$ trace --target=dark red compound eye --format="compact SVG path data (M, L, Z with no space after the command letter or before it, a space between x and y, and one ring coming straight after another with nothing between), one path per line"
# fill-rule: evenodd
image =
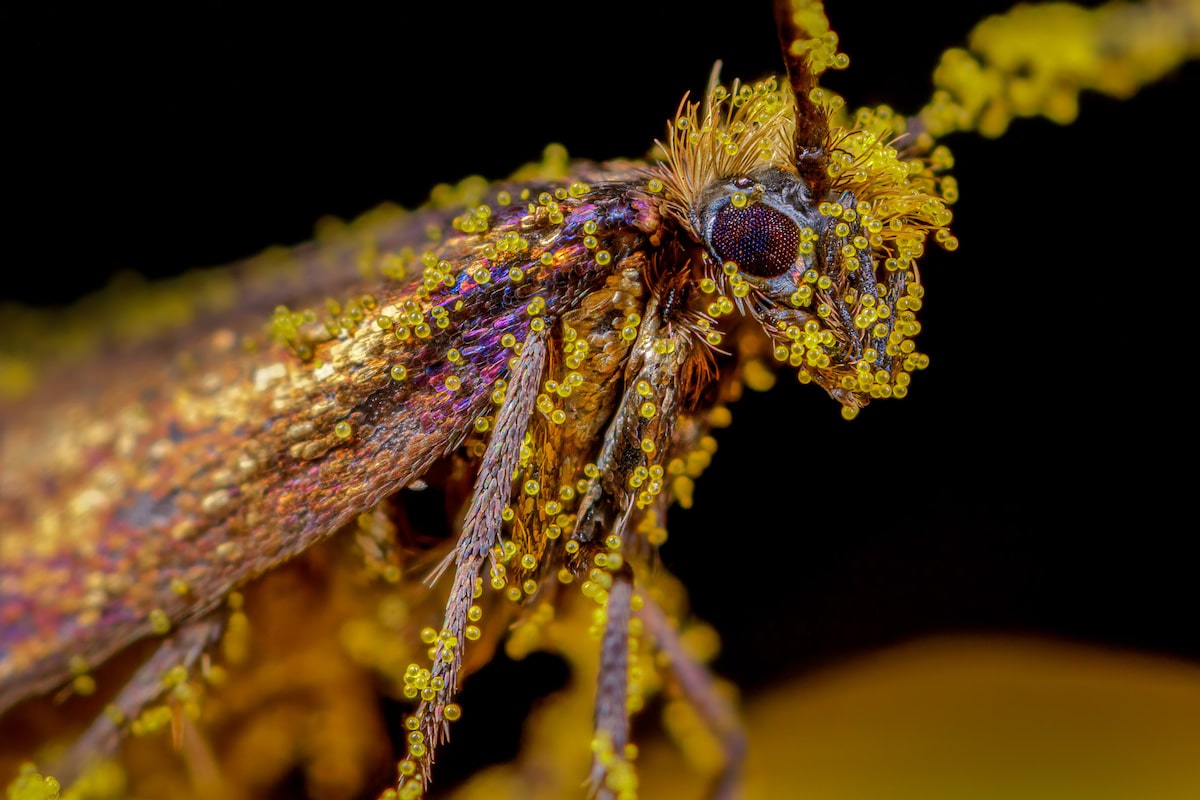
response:
M739 208L729 203L718 211L712 228L711 245L721 260L735 262L741 270L753 276L767 278L776 277L791 268L797 256L800 239L799 230L793 221L784 214L768 205L756 203Z

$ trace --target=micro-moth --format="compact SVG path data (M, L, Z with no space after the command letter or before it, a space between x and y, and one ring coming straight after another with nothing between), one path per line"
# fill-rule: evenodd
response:
M439 330L466 329L466 322L450 319L446 328L439 329L434 309L443 307L436 300L445 296L448 278L452 278L461 290L464 273L469 280L485 284L478 291L487 292L487 282L495 289L508 279L514 286L523 280L528 280L524 285L546 287L546 296L534 291L528 302L504 310L514 312L520 310L527 316L507 320L489 316L493 295L480 307L465 303L464 308L445 308L448 317L456 313L473 322L488 321L496 331L496 336L503 341L505 334L512 334L513 344L522 343L533 332L547 336L545 364L538 368L538 376L529 379L529 387L542 389L531 396L532 407L519 409L539 426L545 426L545 431L555 431L549 426L563 426L569 418L575 430L582 430L581 441L585 443L577 456L577 478L573 472L568 480L560 474L556 480L555 490L576 486L576 496L558 501L563 508L547 517L546 500L541 497L544 483L533 473L545 472L546 465L539 465L537 459L550 457L538 455L538 444L534 443L530 460L522 464L519 440L525 437L516 435L503 453L516 454L517 461L511 466L517 467L522 479L515 484L515 495L507 500L511 506L514 498L528 505L534 504L523 512L537 516L538 523L526 519L523 546L515 544L516 536L513 533L498 533L489 529L487 541L491 542L495 535L512 542L517 548L512 556L501 556L502 563L510 564L508 570L521 573L522 580L509 580L506 574L501 592L517 588L521 592L516 599L524 601L527 597L537 597L545 588L536 584L532 592L524 592L524 581L554 578L553 570L547 570L541 559L554 551L556 545L547 544L556 540L569 542L572 525L578 525L578 520L570 520L555 537L548 537L538 526L548 527L557 523L545 521L561 514L570 516L569 502L581 503L579 498L590 491L598 492L602 499L589 501L612 506L602 514L590 512L592 518L603 522L595 527L619 528L621 524L637 527L633 519L623 523L622 513L627 513L626 501L634 504L628 508L637 508L637 492L628 494L633 500L620 499L630 488L629 479L636 479L638 466L646 468L643 484L653 485L655 477L651 470L655 466L654 454L666 449L668 457L676 445L655 440L654 420L662 418L659 406L663 398L658 395L662 389L675 384L696 394L679 405L679 410L672 410L669 415L681 422L691 413L683 408L704 408L708 400L700 389L709 376L718 372L709 369L706 355L704 360L681 359L678 363L664 361L663 372L654 372L654 380L648 380L650 393L642 395L639 390L640 380L637 374L628 372L634 360L630 350L618 350L618 369L614 381L622 400L608 399L607 411L588 421L595 424L591 429L574 424L582 416L558 401L567 401L571 395L561 396L563 380L570 382L572 371L566 363L577 351L568 352L560 344L566 344L570 335L563 323L564 315L584 304L587 297L596 297L600 284L580 283L564 278L560 285L552 283L557 269L587 266L587 270L628 259L641 252L654 256L646 258L636 271L662 281L657 283L645 283L640 296L633 290L637 287L617 287L623 297L633 295L633 305L628 308L604 308L605 320L621 335L611 343L620 349L623 341L629 341L628 347L640 343L648 319L653 322L654 314L646 314L648 299L656 298L657 309L667 308L669 312L660 312L659 323L672 323L675 327L686 328L692 340L705 340L696 352L715 352L706 348L729 348L731 338L719 325L709 327L700 326L705 316L728 321L742 317L738 306L755 316L753 303L757 299L759 320L769 323L767 327L776 326L772 332L782 335L776 336L771 349L748 352L747 358L756 357L769 364L775 344L789 348L784 361L790 361L795 354L790 347L802 336L817 335L816 347L805 347L799 363L793 364L791 374L802 374L809 354L820 348L809 379L824 382L828 391L845 403L845 407L856 408L857 400L870 396L872 390L880 391L880 387L895 388L894 370L882 366L889 357L901 363L900 372L905 373L899 356L887 356L887 338L894 332L889 323L870 320L866 328L856 328L858 315L867 313L861 300L866 294L864 287L856 284L849 274L858 271L859 276L866 276L868 268L850 269L849 265L855 262L846 255L840 262L828 255L834 245L839 253L849 246L868 257L896 253L900 249L899 238L885 240L878 247L869 241L870 221L863 220L869 211L859 212L855 202L855 219L832 224L831 241L822 241L826 219L844 220L846 208L840 209L840 214L821 213L820 202L834 203L828 187L820 197L804 199L792 172L804 177L799 165L807 162L793 150L792 169L766 177L760 172L760 161L750 160L745 168L738 162L742 141L720 142L722 150L695 150L689 139L692 132L701 131L701 144L705 144L703 131L706 119L702 107L695 118L685 115L688 126L680 126L677 122L670 135L679 137L677 153L681 154L673 169L657 176L625 168L614 169L608 177L587 171L569 172L566 177L544 178L538 192L521 199L518 188L489 187L481 201L473 202L474 215L466 220L476 231L458 230L465 237L497 229L493 220L503 216L499 191L507 191L509 204L502 207L510 209L518 202L529 212L503 219L501 225L509 224L517 238L508 241L518 254L530 248L541 257L549 253L553 262L534 269L535 275L527 271L532 262L516 265L527 274L518 280L510 270L500 275L493 270L486 282L480 282L471 271L480 267L470 259L479 258L491 265L506 262L508 251L499 250L500 241L486 242L480 237L462 246L455 258L441 258L447 254L439 250L443 245L433 240L425 248L414 248L413 256L417 258L400 264L382 264L387 248L377 249L375 253L364 252L361 243L355 243L354 257L370 262L373 257L381 260L368 264L369 268L404 270L409 275L413 269L429 269L433 273L425 276L433 283L442 282L442 287L434 286L428 298L421 298L417 304L421 307L404 312L403 304L389 312L387 299L377 292L362 292L371 294L375 309L361 303L361 296L344 289L341 283L336 290L312 289L313 301L319 315L328 315L333 327L312 333L304 327L312 324L299 317L299 330L286 315L276 318L276 344L293 352L279 356L279 360L257 363L251 385L277 391L280 383L290 392L301 385L301 380L337 378L340 369L336 356L323 356L320 348L344 343L348 363L362 364L354 359L374 358L375 350L359 354L354 347L369 347L361 343L369 338L358 333L370 321L377 325L371 336L379 337L378 331L393 331L404 323L397 323L400 311L414 315L408 326L412 340L438 343ZM396 357L387 359L387 372L393 383L387 383L377 368L368 378L380 383L378 388L372 388L371 397L386 387L401 392L407 379L412 378L414 369L433 371L424 373L426 378L437 384L438 401L421 407L423 413L437 417L441 413L458 414L449 428L438 428L435 419L430 430L451 431L443 440L436 440L439 452L451 444L458 444L458 434L474 437L477 431L478 441L472 441L469 447L484 446L500 421L499 413L464 413L464 409L455 409L456 397L471 395L477 397L484 378L488 380L492 395L499 388L494 386L495 379L509 383L517 373L517 366L511 359L517 354L511 345L507 349L513 354L487 364L475 364L471 359L479 354L471 351L470 336L438 348L407 350L403 338L397 337ZM243 566L235 568L227 581L214 584L203 583L214 573L203 573L200 583L174 574L162 573L159 586L150 592L156 604L138 608L144 613L135 620L119 620L120 624L106 629L102 644L93 644L92 657L85 660L90 668L93 661L103 661L107 654L123 647L128 641L161 626L163 618L177 625L179 621L218 601L232 585L239 584L259 569L277 561L307 541L303 538L286 545L278 545L273 539L270 546L273 550L257 563L240 561L246 552L238 552L232 544L235 540L222 535L221 540L213 544L213 553ZM336 397L330 401L339 419L289 420L291 428L287 433L295 437L288 440L287 448L276 446L274 453L287 453L287 457L323 465L334 464L336 455L347 450L357 440L372 436L380 428L377 419L370 415L396 411L396 418L403 417L405 404L398 403L396 408L360 408L366 401L352 393L342 410ZM325 510L306 484L303 498L313 501L313 512L321 522L317 526L320 536L336 527L334 520L342 520L353 511L361 511L398 487L396 474L416 478L424 470L404 470L406 456L402 451L415 441L415 435L405 435L380 451L399 460L380 472L377 464L369 471L363 471L365 482L382 481L378 489L367 492L368 498L344 507L339 506L334 515L327 518L319 516ZM648 421L637 423L638 436L631 439L641 451L642 464L633 464L633 456L626 457L627 452L636 456L635 447L611 454L606 468L595 460L603 455L605 432L621 430L611 427L618 408L634 409L629 403L633 397L627 390L637 392L639 397L647 398L635 406L640 418ZM805 306L802 301L806 298L797 295L795 304L792 299L806 285L806 273L813 267L814 259L827 258L824 268L815 266L814 296L819 298L821 291L838 300L845 306L846 316L836 303L829 303L829 315L804 318L801 321L817 321L817 330L810 332L799 324L796 332L790 332L786 315L779 316L780 310L805 317L799 312L807 308L820 309L821 303ZM137 490L146 493L125 511L123 519L131 528L144 528L160 524L160 519L171 516L162 493L155 494L151 484ZM238 497L233 498L225 491L231 484L223 483L225 475L203 493L184 485L181 489L196 492L195 506L187 506L189 515L197 506L203 514L220 516L232 501L235 506L245 485L236 482L245 480L229 467L226 471L231 473L238 488ZM70 675L70 657L80 655L57 640L51 645L49 657L57 659L58 666L49 668L38 678L37 689L48 689ZM889 285L881 277L903 275L907 269L890 270L882 263L874 266L881 278L873 281L876 292L882 285L885 294L876 297L891 298L890 307L913 295L909 293L909 286L916 286L916 275ZM581 214L579 231L568 231L554 226L567 225L566 219L571 216L560 207L562 222L555 221L554 205L565 206L573 214L589 197L603 201L595 219L583 219ZM656 357L667 357L677 352L680 342L672 341L668 335L652 335L647 343L654 354L645 353L642 368L653 371ZM773 154L761 160L769 165L780 158L780 147L788 142L786 135L773 140L769 135L756 139L746 136L752 146L762 145ZM631 198L619 192L594 194L595 185L620 183L638 187L647 199ZM938 208L930 210L928 220L920 217L918 212L883 219L898 219L903 230L907 220L919 219L931 232L942 228L937 217ZM758 87L753 82L747 86L753 93L748 102L754 110L767 116L761 123L769 128L771 114L780 112L768 102L760 109L752 105L759 101ZM190 541L196 534L189 522L172 520L171 530L180 542ZM345 483L345 469L354 465L340 461L338 468L317 476L319 481ZM6 688L10 687L16 698L32 692L30 683L6 678ZM578 481L590 480L586 464L596 463L600 489L590 482L589 489L578 489ZM738 373L720 354L713 357L712 363L725 376L735 376ZM651 219L637 216L644 210L664 217L674 216L673 226L659 227ZM417 717L422 731L428 738L440 730L438 721ZM857 329L873 331L875 324L885 325L884 336L856 337L848 334ZM706 279L712 281L713 302L696 305L695 298L703 293ZM535 568L523 572L510 565L515 562L517 565L525 555L535 555ZM602 730L620 742L620 734L613 736L619 724L613 722L611 712L608 720L602 720ZM323 300L332 293L341 295L338 311L329 311ZM943 189L932 177L926 195L933 203ZM859 379L857 367L865 361L870 372L870 385L864 385ZM35 507L34 495L21 491L22 512ZM594 246L589 246L588 237L596 234L586 232L588 221L596 222L599 233ZM233 352L228 346L242 344L226 337L211 345L225 348L225 354ZM768 246L765 251L755 237L757 233L746 233L751 229L765 231ZM252 464L245 468L252 472L257 454L240 454L238 461ZM794 247L800 256L780 260L776 253ZM477 566L484 578L491 577L487 571L491 563L483 552L484 559ZM591 565L586 570L576 564L576 582L590 577ZM809 174L804 186L820 185L820 170ZM750 347L753 341L747 332L744 342L740 327L738 336L731 337L740 345ZM626 232L636 229L640 234L632 234L632 243L626 243L613 230ZM288 510L304 506L295 493L288 498ZM189 432L185 429L169 434L167 438L186 441ZM786 93L779 82L774 89L764 84L762 94ZM563 362L559 377L547 377L550 366ZM208 467L189 463L190 479ZM611 464L626 464L635 472L628 475L616 470ZM537 296L545 296L546 308L531 308ZM275 345L260 342L255 359ZM779 293L781 280L792 280L787 294ZM734 262L740 268L726 274L723 268L726 262ZM483 456L468 450L465 456L468 464ZM201 586L204 590L199 598L187 598L188 593ZM316 409L314 413L326 411L319 403L306 403L308 409ZM671 243L683 243L681 252L670 254ZM554 380L557 386L553 393L546 391L546 380ZM861 233L868 246L859 248L854 240ZM289 397L276 397L275 402L296 410L288 405ZM480 205L489 205L489 211L496 217L480 214ZM819 286L823 275L831 279L831 287ZM718 302L723 295L731 307L725 311ZM588 542L604 541L607 538L588 534ZM484 251L490 244L499 251L493 257ZM426 252L435 255L434 263L426 264L424 259ZM299 310L306 303L289 304L289 312ZM821 341L821 331L830 331L831 341ZM829 355L829 364L823 366L820 363L820 354ZM357 299L361 304L357 308L348 305L347 299ZM539 317L545 321L540 331L533 324ZM563 411L564 421L555 422L555 412ZM490 520L498 507L482 512ZM195 558L194 562L208 565L210 558ZM665 184L654 190L650 181L657 180ZM814 120L819 114L803 114L802 119ZM422 335L420 325L425 324L429 328L427 337ZM621 670L609 664L608 674L619 673ZM846 233L837 233L838 224L846 224ZM664 456L664 462L656 466L669 467L671 459ZM736 133L725 131L735 138L746 134L745 130ZM792 274L799 265L807 267L796 276ZM832 316L835 321L822 327L821 322ZM129 430L135 430L143 422L138 418ZM514 519L520 523L520 509L514 509ZM468 292L461 297L450 297L455 303L468 297ZM726 98L724 109L733 106L733 99ZM448 378L457 379L458 387L449 386ZM407 406L408 413L416 414L414 403ZM603 228L602 221L616 225L612 229ZM552 237L564 243L561 247L549 241ZM387 469L399 470L387 480ZM430 217L438 222L445 222L445 218L436 215ZM630 339L625 339L625 329L633 329ZM85 496L95 502L98 496L94 492ZM570 449L560 444L555 447L563 453ZM871 347L874 338L883 342L878 347ZM555 193L560 188L567 196L558 198ZM802 249L805 243L812 243L811 252ZM601 253L607 253L608 260L601 265ZM276 364L283 364L282 382ZM851 365L855 372L836 370ZM100 365L97 373L109 369L107 364ZM403 367L404 373L391 373L396 367ZM737 152L724 150L731 142ZM557 566L560 556L553 556L551 563ZM542 203L542 190L551 195ZM619 309L621 326L614 324ZM420 771L420 755L413 762ZM655 196L661 196L664 200L656 206ZM782 214L792 220L790 224L777 215ZM318 430L326 420L329 430ZM341 503L343 495L336 495L335 504ZM450 264L449 271L440 263L446 260ZM646 414L643 409L647 404L654 406ZM23 434L14 430L12 441ZM868 357L866 351L875 350L874 358ZM494 506L499 495L491 496L490 500ZM510 400L507 392L502 392L506 404ZM681 488L668 489L667 497ZM255 528L258 522L247 523L247 528ZM608 230L611 242L604 239L605 230ZM694 280L696 288L687 285L687 280ZM539 403L544 394L550 403ZM532 480L538 484L534 489L528 488ZM745 294L739 295L739 287L746 287ZM590 376L581 371L585 384ZM531 237L525 234L531 231L541 237ZM579 328L572 326L577 341ZM881 370L890 374L878 379ZM831 369L830 375L821 373L822 369ZM787 109L785 96L780 108ZM832 356L839 353L844 363ZM844 385L844 379L849 379L853 385ZM173 476L172 487L180 481ZM814 134L814 142L824 134ZM184 363L180 369L194 368ZM862 232L854 226L867 226ZM661 344L664 353L654 349ZM617 549L624 554L624 543ZM659 325L658 334L667 329ZM709 126L719 131L720 124ZM905 341L920 341L910 336ZM364 319L356 319L355 315L361 313ZM319 320L317 325L324 326L325 320ZM895 309L889 307L889 314L895 314ZM144 456L140 451L136 454L140 460ZM563 456L555 456L556 465ZM614 482L610 479L615 476L622 479ZM525 572L537 577L525 578ZM551 174L553 166L544 168ZM618 762L622 754L614 753ZM135 451L139 446L137 443L131 445ZM471 483L460 477L460 483ZM172 586L181 587L181 591L175 591ZM703 97L706 89L696 94ZM356 367L356 375L364 370ZM664 179L673 176L676 182ZM383 326L378 323L388 317ZM174 594L168 594L164 589L172 590ZM433 709L441 699L435 699ZM610 478L606 487L603 479ZM811 230L810 234L804 234L806 228ZM281 465L273 461L273 468ZM229 431L218 431L221 436ZM91 602L102 602L93 597ZM732 85L725 84L727 92ZM547 449L543 442L541 452ZM172 454L157 457L170 458ZM501 462L507 470L510 465ZM477 489L475 497L482 496ZM502 322L499 329L494 323ZM603 208L605 201L611 205ZM608 571L615 574L620 569ZM539 221L539 214L546 219ZM531 221L525 226L526 217ZM853 300L846 299L853 293ZM450 351L457 351L457 358ZM273 307L276 300L269 301ZM470 406L472 412L479 410ZM904 353L906 359L911 353Z

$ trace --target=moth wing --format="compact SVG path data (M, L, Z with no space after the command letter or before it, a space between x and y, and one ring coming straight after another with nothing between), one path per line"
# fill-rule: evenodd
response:
M0 406L0 711L60 685L74 672L94 667L144 635L162 632L212 608L235 586L302 551L395 491L420 478L432 462L458 444L487 403L482 376L453 398L436 371L397 382L390 368L407 360L416 373L427 354L410 349L400 359L371 314L360 316L354 332L323 336L317 319L313 356L305 361L271 329L273 310L282 298L321 309L337 286L358 283L362 290L341 305L374 294L382 307L389 297L401 302L420 279L361 281L362 260L419 246L430 224L446 223L446 212L373 214L329 240L199 274L87 300L71 316L42 317L9 347L26 346L6 356L27 359L39 375L34 391ZM39 333L87 344L54 360L37 348ZM497 346L478 376L503 373L506 356Z

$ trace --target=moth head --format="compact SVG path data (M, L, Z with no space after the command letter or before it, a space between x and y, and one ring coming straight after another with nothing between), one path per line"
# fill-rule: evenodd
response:
M925 156L899 150L905 121L885 108L863 110L848 119L837 97L815 87L801 104L789 83L770 78L752 85L713 86L702 105L684 102L671 125L659 171L667 208L692 243L687 260L699 269L701 332L716 347L735 315L754 319L768 336L776 363L795 369L801 382L818 384L842 405L843 416L850 418L873 399L906 396L913 372L925 367L929 359L915 348L924 293L916 263L931 239L952 250L958 244L946 228L951 216L947 206L956 192L952 179L939 174L950 160L942 150Z
M928 135L910 135L907 121L884 106L847 115L842 98L817 84L824 70L845 68L849 62L818 3L778 0L776 14L786 74L749 84L718 85L716 69L702 103L683 101L669 128L656 180L666 197L664 208L692 242L686 263L701 265L700 291L709 296L698 325L711 345L719 345L725 316L737 312L756 321L770 339L775 360L796 370L800 381L817 383L842 404L843 417L852 418L872 399L906 396L912 373L929 363L915 343L924 293L917 264L931 240L952 251L958 244L947 228L958 187L944 172L953 161Z

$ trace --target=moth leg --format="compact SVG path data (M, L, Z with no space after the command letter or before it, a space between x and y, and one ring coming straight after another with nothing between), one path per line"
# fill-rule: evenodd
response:
M446 711L457 688L469 609L475 596L476 580L494 544L500 540L501 512L510 499L513 476L519 461L520 449L538 393L537 388L546 358L546 334L530 332L510 378L506 399L497 413L495 428L486 448L474 486L474 491L454 553L455 572L433 663L423 687L423 701L415 715L417 725L413 732L422 735L416 743L410 735L408 757L401 764L400 787L419 778L427 786L436 745L448 739L448 722Z
M646 307L641 335L630 355L630 362L624 377L625 391L609 425L596 464L600 473L580 502L578 521L573 538L581 544L600 544L609 534L617 534L626 545L631 514L653 505L659 493L649 491L644 482L631 483L630 479L639 468L646 469L665 464L670 451L675 424L688 383L687 376L697 362L704 363L707 355L696 347L689 330L684 325L674 328L658 319L661 304L653 297ZM604 516L615 510L619 519L613 520L612 530L605 529Z
M633 587L632 572L627 568L614 575L605 608L606 619L601 648L595 707L593 748L594 758L589 782L598 800L610 800L637 792L636 774L626 754L630 739L630 725L628 709L629 642Z
M639 614L646 632L654 641L658 649L667 659L669 669L676 679L685 698L699 714L709 729L718 738L726 760L709 791L713 800L730 800L736 796L742 784L742 769L747 747L746 734L736 709L716 687L712 673L685 651L678 632L660 606L650 596L644 596Z
M143 663L115 697L106 713L99 715L50 770L65 786L70 786L92 762L110 757L116 752L122 737L122 720L132 720L168 691L163 678L180 667L188 672L219 637L223 624L214 614L185 624L163 642L147 661ZM179 728L173 725L178 745Z
M652 507L659 492L651 492L642 479L632 480L642 470L649 479L652 468L659 470L657 481L662 482L662 466L669 453L687 370L696 354L690 334L684 326L674 330L659 320L657 299L647 304L641 339L633 349L624 378L625 391L608 428L596 463L601 473L580 502L579 521L571 538L580 546L567 565L580 580L586 580L597 567L596 555L613 551L612 536L619 538L619 550L630 552L634 546L631 536L633 517ZM629 742L628 681L630 621L632 612L633 572L627 561L620 568L607 573L613 581L608 589L596 695L591 784L598 798L609 800L635 792L637 777L625 751Z

